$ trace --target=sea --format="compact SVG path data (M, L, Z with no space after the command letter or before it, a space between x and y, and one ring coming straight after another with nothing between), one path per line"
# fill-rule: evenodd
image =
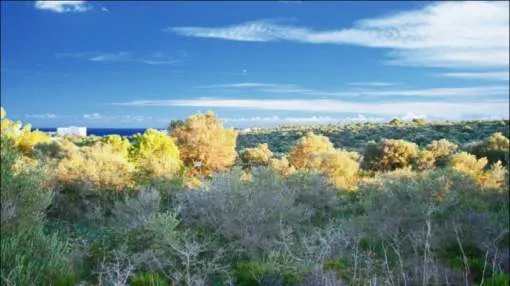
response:
M87 128L87 135L105 136L110 135L130 136L138 133L142 133L145 132L146 128ZM33 130L34 130L38 129L39 131L46 132L56 132L56 128L33 128Z

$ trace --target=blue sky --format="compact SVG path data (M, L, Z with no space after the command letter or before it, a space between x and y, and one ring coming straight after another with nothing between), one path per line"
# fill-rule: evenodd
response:
M31 123L37 127L80 125L91 127L165 127L170 120L184 118L199 111L213 110L231 126L272 126L282 124L339 122L424 117L430 120L509 118L509 2L310 2L288 1L264 2L186 2L1 1L1 99L9 118Z

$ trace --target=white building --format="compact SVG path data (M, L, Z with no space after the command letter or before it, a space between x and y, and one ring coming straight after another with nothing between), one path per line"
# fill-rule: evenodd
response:
M57 130L57 135L61 136L68 135L87 136L87 128L85 127L81 127L72 126L68 127L58 127Z

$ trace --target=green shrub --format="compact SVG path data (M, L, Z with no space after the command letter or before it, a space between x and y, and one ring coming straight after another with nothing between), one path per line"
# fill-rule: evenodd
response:
M403 140L389 139L383 139L377 143L373 142L369 142L365 149L364 158L362 165L365 169L371 170L388 171L409 166L418 154L418 146L414 143Z
M131 278L129 285L132 286L168 286L169 282L163 277L157 274L149 273L142 273L144 274L139 274Z

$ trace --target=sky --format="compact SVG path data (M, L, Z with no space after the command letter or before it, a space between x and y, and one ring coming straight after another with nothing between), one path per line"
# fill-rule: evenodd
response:
M509 119L509 2L368 2L316 2L294 1L229 2L35 1L1 1L1 102L9 118L29 123L36 127L53 127L75 125L90 127L165 128L171 120L183 119L197 112L215 111L228 127L262 127L286 124L305 124L423 118L431 120Z

